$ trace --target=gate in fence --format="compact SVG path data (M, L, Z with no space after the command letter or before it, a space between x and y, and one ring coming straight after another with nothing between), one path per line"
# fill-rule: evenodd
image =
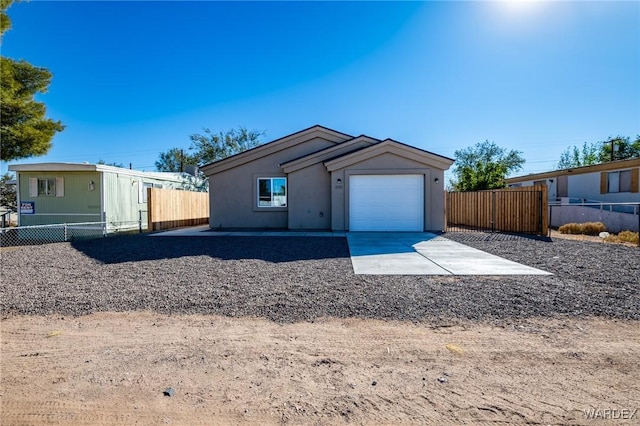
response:
M446 224L446 232L475 231L503 232L531 234L545 236L548 232L548 218L547 211L548 207L547 190L546 185L537 185L532 187L516 188L508 188L495 190L468 192L445 192Z

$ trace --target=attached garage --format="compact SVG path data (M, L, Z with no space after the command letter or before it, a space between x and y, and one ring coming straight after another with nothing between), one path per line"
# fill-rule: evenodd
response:
M450 167L454 160L390 139L380 140L364 135L355 137L320 126L315 126L201 167L210 181L210 227L217 229L252 229L283 228L299 230L368 231L404 231L409 232L442 231L445 225L444 208L444 171ZM270 197L276 185L281 189L277 200ZM272 182L271 192L265 190L264 182Z
M424 195L424 175L412 174L404 175L350 175L349 180L349 227L351 231L422 231L424 227L424 212L425 208Z

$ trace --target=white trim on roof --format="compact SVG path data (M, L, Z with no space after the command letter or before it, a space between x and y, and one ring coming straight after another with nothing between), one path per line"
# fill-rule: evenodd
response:
M147 172L99 164L73 163L34 163L30 164L9 165L9 171L23 172L96 172L115 173L122 175L145 178L169 181L177 183L181 183L185 180L181 173L165 172Z

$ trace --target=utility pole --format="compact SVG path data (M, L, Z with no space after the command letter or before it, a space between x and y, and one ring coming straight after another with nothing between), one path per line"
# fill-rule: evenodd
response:
M609 143L611 144L610 151L610 161L614 161L614 151L617 151L616 147L617 148L619 148L618 142L619 144L619 138L614 138L609 141L604 141L604 143Z
M614 161L614 147L615 141L613 138L611 141L611 150L610 161Z

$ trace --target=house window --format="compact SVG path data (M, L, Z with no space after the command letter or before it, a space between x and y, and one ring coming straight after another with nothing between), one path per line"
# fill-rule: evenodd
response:
M608 182L607 189L607 193L628 192L632 192L632 171L630 170L623 171L609 172L607 182Z
M41 197L42 196L49 196L53 197L56 196L56 185L55 187L56 179L37 179L37 196Z
M272 178L257 178L258 188L258 207L287 207L287 181L285 177L274 177Z

